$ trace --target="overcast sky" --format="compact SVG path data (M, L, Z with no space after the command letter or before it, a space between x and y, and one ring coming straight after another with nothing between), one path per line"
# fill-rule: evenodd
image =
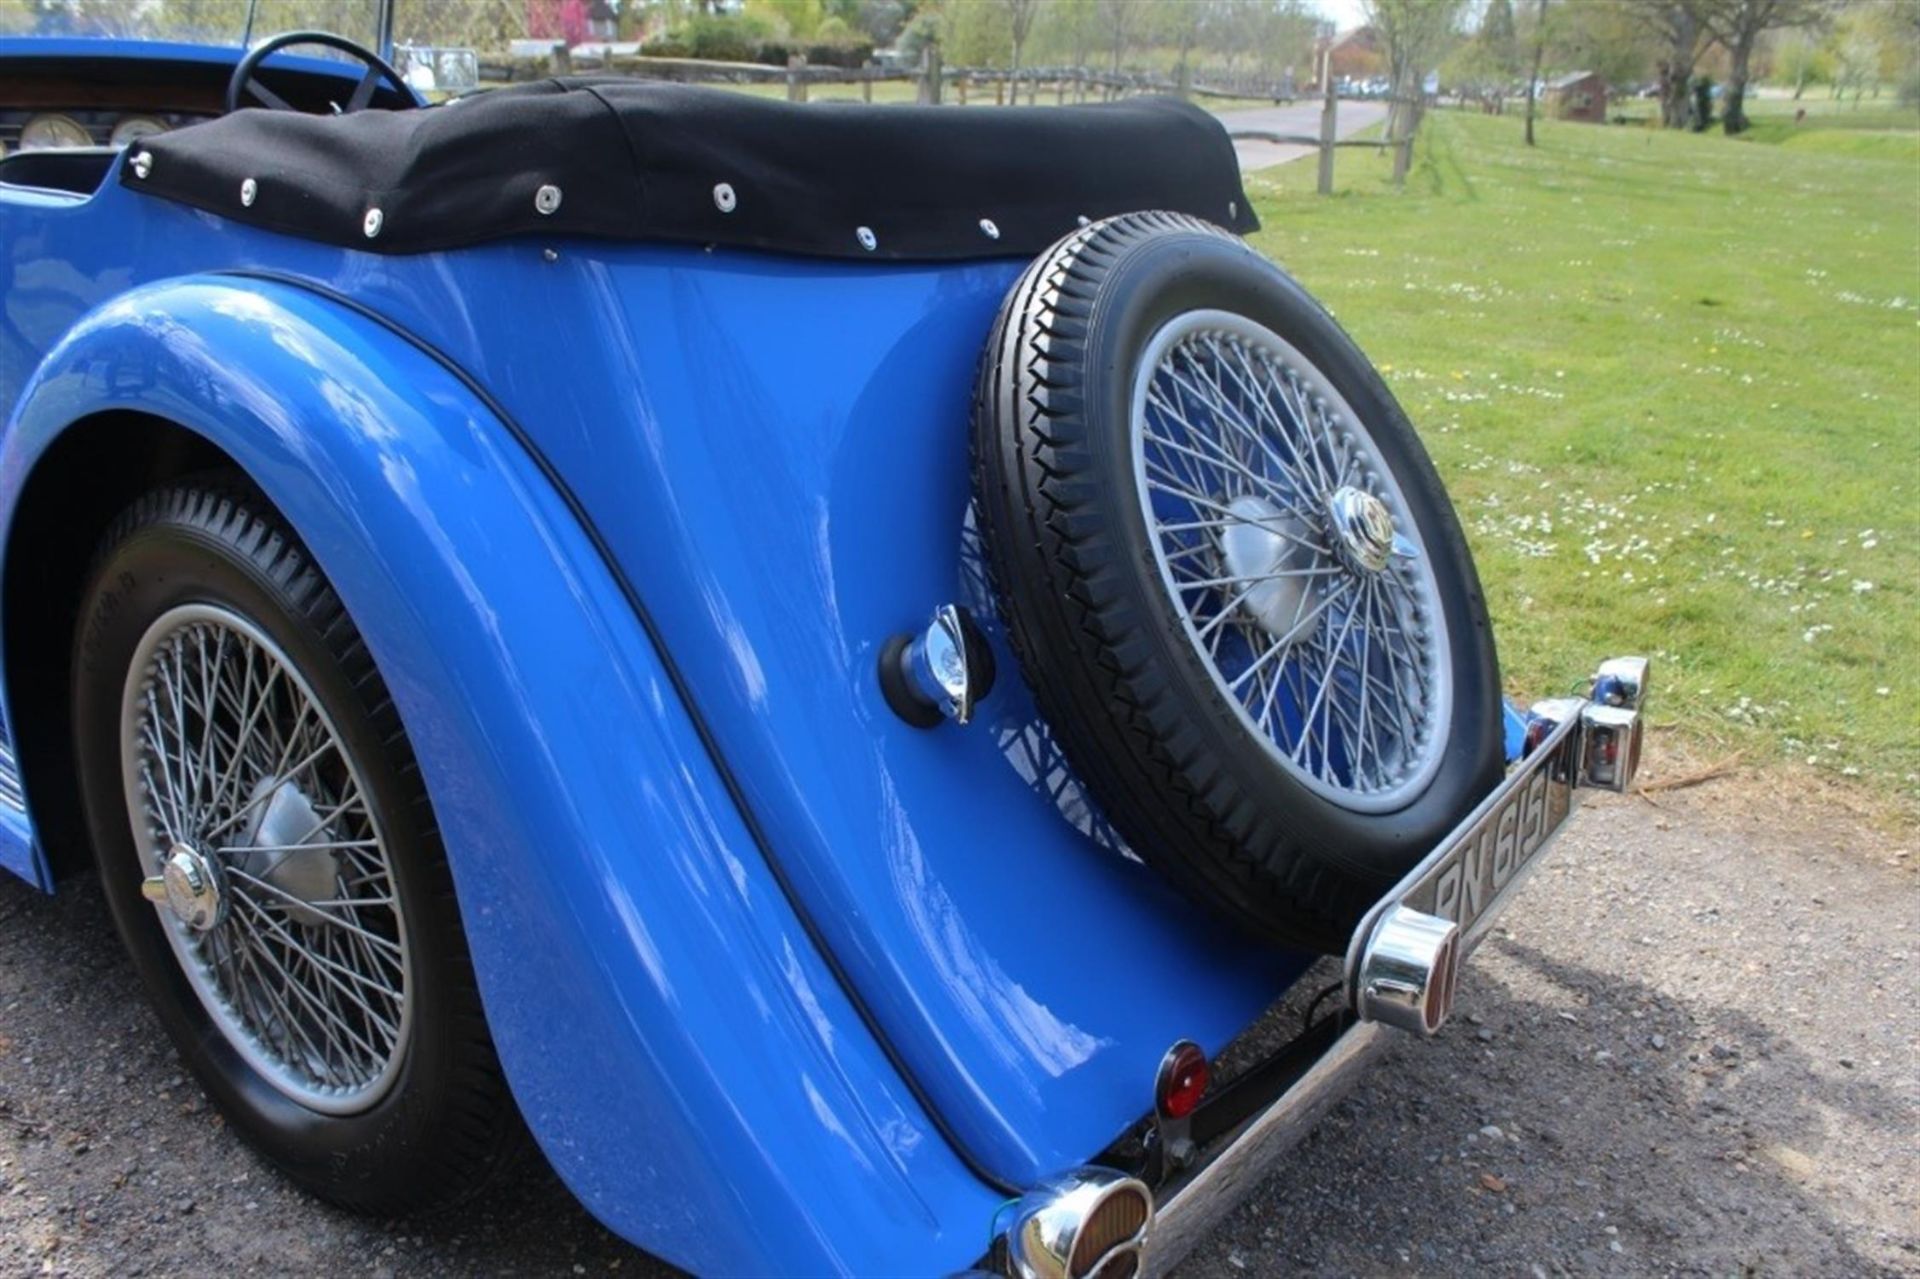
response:
M1324 16L1334 22L1339 30L1346 30L1364 23L1361 0L1315 0L1317 7Z

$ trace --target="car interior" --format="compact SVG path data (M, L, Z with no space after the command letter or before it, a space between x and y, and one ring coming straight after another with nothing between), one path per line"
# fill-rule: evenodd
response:
M225 60L196 57L132 59L38 54L0 59L0 185L87 196L99 189L120 151L142 137L191 125L224 114L236 65ZM320 113L342 110L360 68L348 62L317 65L308 57L266 64L254 82L269 86L272 107ZM415 105L399 88L383 82L373 87L368 105L386 108Z

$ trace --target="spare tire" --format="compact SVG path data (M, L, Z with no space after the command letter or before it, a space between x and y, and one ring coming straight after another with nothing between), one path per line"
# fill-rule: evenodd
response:
M1483 596L1457 518L1411 425L1361 351L1299 285L1227 232L1183 215L1140 212L1097 222L1063 239L1024 271L1004 303L982 361L973 414L974 485L982 536L1002 619L1036 702L1072 764L1130 848L1193 898L1262 937L1340 951L1363 910L1425 854L1498 782L1503 762L1498 667Z

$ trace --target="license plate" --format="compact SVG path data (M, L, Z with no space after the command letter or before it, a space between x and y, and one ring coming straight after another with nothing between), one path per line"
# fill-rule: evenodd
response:
M1575 809L1581 735L1579 717L1573 714L1555 729L1457 828L1367 914L1356 931L1347 958L1348 981L1355 984L1361 953L1377 922L1398 904L1456 923L1463 955L1479 941Z

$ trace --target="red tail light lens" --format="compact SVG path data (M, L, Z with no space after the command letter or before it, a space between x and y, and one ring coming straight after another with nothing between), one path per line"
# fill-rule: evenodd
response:
M1184 1041L1172 1049L1162 1067L1157 1087L1156 1108L1161 1114L1176 1119L1188 1117L1198 1106L1210 1081L1210 1067L1202 1048L1190 1041Z

